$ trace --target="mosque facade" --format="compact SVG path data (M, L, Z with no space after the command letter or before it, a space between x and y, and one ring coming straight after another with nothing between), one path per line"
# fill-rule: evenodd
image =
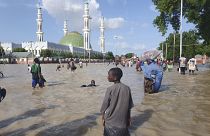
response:
M83 18L84 22L83 35L78 32L74 31L73 32L69 32L68 27L68 21L66 20L65 19L63 28L64 36L59 42L60 43L55 43L47 41L44 41L44 33L42 30L42 25L43 21L42 14L42 10L41 6L38 6L37 11L37 20L36 18L37 26L37 30L36 35L37 39L36 41L22 42L21 44L13 43L0 43L3 48L5 52L11 52L15 48L23 48L29 52L33 53L34 56L39 57L40 57L41 51L42 50L48 49L54 52L70 52L74 55L81 56L89 54L100 54L105 53L105 47L101 52L97 51L94 51L91 46L90 41L90 20L91 18L89 14L89 6L88 2L84 2L84 13ZM100 26L100 31L103 31L103 32L100 33L104 33L104 27L105 26ZM104 40L104 38L100 36L100 40Z

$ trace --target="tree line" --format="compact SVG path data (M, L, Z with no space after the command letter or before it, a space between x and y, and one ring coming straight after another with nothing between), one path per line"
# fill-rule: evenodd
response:
M210 46L203 44L203 40L201 39L200 38L196 30L191 30L187 32L183 32L183 43L182 52L183 56L188 57L186 58L191 58L198 54L200 55L204 55L210 56ZM170 60L178 60L178 59L180 55L180 35L177 33L170 33L168 37L167 37L165 41L161 42L159 45L158 50L162 50L163 48L163 54L164 58L166 58ZM166 52L166 47L167 49L167 55Z
M183 40L182 55L188 58L194 57L194 56L198 54L202 55L206 54L206 55L210 56L210 24L209 26L210 18L210 0L183 0L183 17L188 21L186 22L192 23L195 25L195 29L187 32L183 32ZM180 24L181 0L152 0L159 14L154 20L153 23L156 28L164 35L166 34L169 27L169 25L171 25L174 31L174 33L170 33L166 39L161 43L160 44L158 48L159 50L164 49L163 55L169 59L173 60L173 57L176 61L178 59L180 54L179 51L180 51L179 44L180 40L180 36L178 32L180 28ZM166 55L166 45L168 50Z

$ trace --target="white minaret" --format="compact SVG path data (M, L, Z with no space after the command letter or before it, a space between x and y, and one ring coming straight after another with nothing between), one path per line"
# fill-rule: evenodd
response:
M68 27L67 20L64 21L64 25L63 32L64 30L64 35L65 37L68 33Z
M85 50L89 50L90 48L90 20L89 22L90 18L89 11L89 6L88 2L85 2L84 5L84 13L83 17L84 21L84 27L83 31L84 41L84 48Z
M101 53L105 53L105 43L104 30L105 30L104 23L104 17L101 17L100 22L100 49Z
M38 8L37 16L37 20L36 18L37 24L37 33L36 31L37 37L37 41L38 41L42 42L43 40L43 35L44 33L42 31L42 21L43 23L42 16L42 9L39 3L37 10Z

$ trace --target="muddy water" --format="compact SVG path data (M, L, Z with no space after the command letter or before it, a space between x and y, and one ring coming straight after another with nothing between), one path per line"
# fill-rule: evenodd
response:
M43 74L47 80L46 87L42 89L37 87L34 91L31 87L31 75L27 70L27 65L9 65L1 66L1 70L3 70L6 77L0 80L0 86L7 88L7 94L6 98L0 105L0 135L5 136L55 136L78 136L82 135L93 136L102 136L102 127L99 112L102 101L107 87L111 85L107 80L107 71L114 65L94 64L90 65L81 69L78 68L74 74L64 68L57 72L55 70L57 65L51 64L47 65L42 65ZM190 76L188 75L182 76L176 73L176 71L170 73L166 72L164 76L163 84L161 88L161 92L157 94L144 96L143 89L142 73L136 73L134 68L122 68L124 73L122 81L131 87L133 97L135 106L132 111L132 125L130 130L132 135L141 136L206 136L210 135L210 82L210 72L201 69L197 75ZM93 79L96 81L97 87L93 88L79 88L83 84L88 84Z
M141 136L210 136L210 71L204 71L208 68L204 66L200 66L200 71L195 75L177 75L177 73L165 73L164 78L163 84L161 88L161 92L157 94L151 95L147 95L141 105L135 107L139 114L137 117L134 116L133 128L135 128L134 135ZM140 120L134 120L138 118Z

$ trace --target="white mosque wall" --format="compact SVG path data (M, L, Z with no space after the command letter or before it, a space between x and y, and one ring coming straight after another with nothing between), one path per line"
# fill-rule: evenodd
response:
M20 44L9 42L7 42L1 43L1 45L5 51L10 52L15 48L23 48L29 52L33 52L34 56L39 57L40 57L41 51L41 50L46 49L52 50L54 52L70 52L74 55L81 56L83 56L85 51L86 55L87 55L89 51L84 50L84 48L76 47L72 45L69 45L69 46L56 43L46 41L40 42L35 42L31 41L29 42L23 42ZM93 54L100 54L100 52L91 50L90 53Z
M69 45L69 46L56 43L45 41L43 42L23 42L22 44L22 48L26 49L28 52L32 52L33 50L34 55L39 56L40 56L41 50L44 49L48 49L53 51L54 52L71 52L73 54L78 55L80 56L84 54L84 50L83 48L75 47L71 45Z

